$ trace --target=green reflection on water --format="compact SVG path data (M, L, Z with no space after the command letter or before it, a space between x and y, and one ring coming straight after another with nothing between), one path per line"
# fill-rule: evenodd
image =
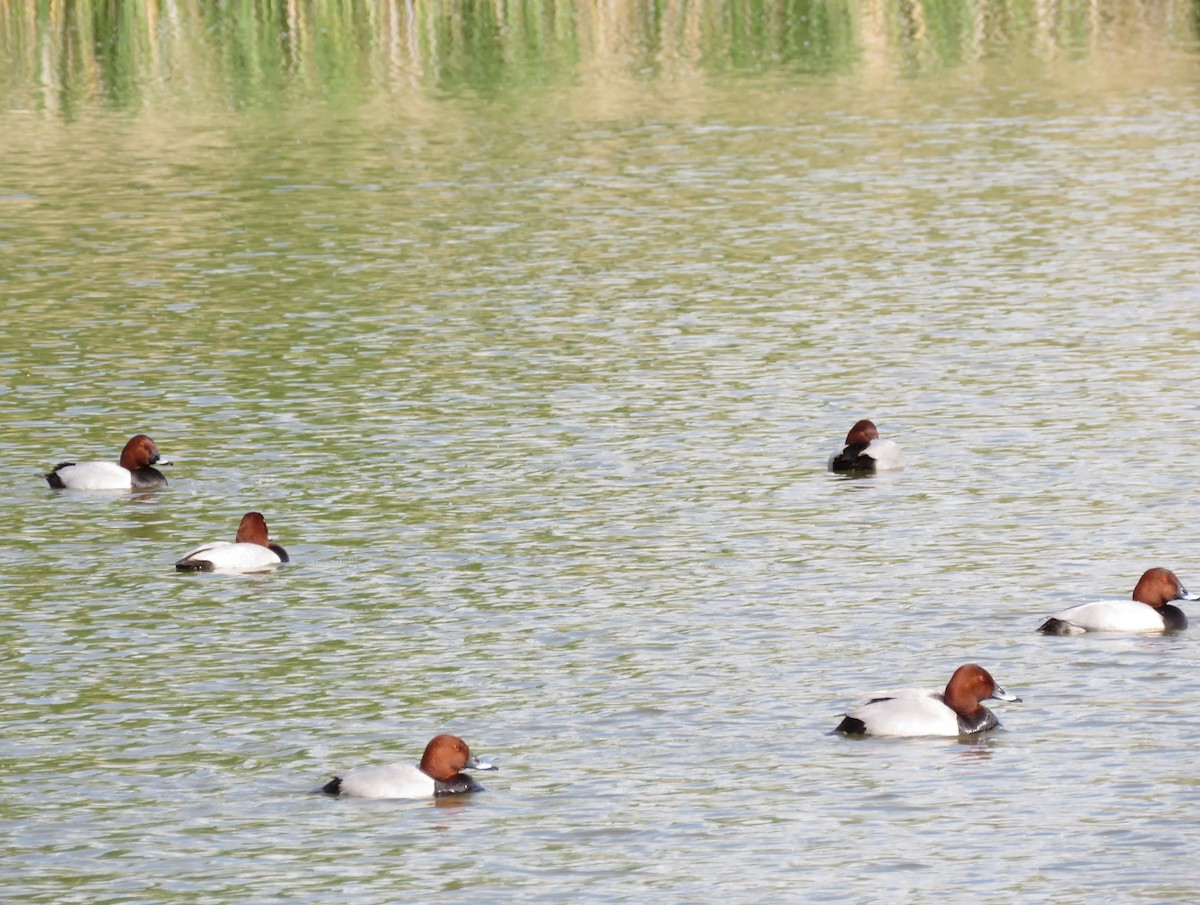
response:
M1199 3L1148 5L1138 0L1071 0L1050 4L1033 0L868 0L666 0L596 4L582 0L424 0L420 4L403 0L203 3L40 0L36 3L0 2L0 50L5 106L47 110L73 119L86 103L135 110L151 102L204 103L259 108L315 97L351 104L383 92L403 106L427 92L476 93L483 97L519 94L596 77L648 80L679 75L772 70L828 76L867 67L902 76L988 59L1051 61L1061 56L1083 56L1095 48L1142 48L1145 53L1195 52Z

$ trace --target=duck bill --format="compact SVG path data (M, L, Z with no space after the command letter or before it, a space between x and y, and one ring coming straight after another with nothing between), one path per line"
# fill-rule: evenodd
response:
M1200 600L1200 594L1191 593L1181 586L1175 599L1178 600L1190 600L1188 601Z
M1021 702L1021 698L1011 693L1007 692L1004 688L997 686L990 697L996 699L1011 702Z
M483 771L498 771L498 767L485 760L481 760L472 755L466 765L467 768Z

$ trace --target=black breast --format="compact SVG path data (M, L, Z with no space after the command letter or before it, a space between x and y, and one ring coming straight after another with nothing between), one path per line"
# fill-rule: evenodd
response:
M435 780L435 796L441 796L454 795L483 790L468 774L459 773L447 781Z
M975 734L992 729L999 725L999 721L991 711L981 706L977 712L969 716L959 715L958 722L960 733L965 734Z
M1159 611L1163 619L1166 630L1175 631L1186 629L1188 625L1188 621L1186 616L1181 609L1169 604L1167 604L1161 607Z
M131 486L138 488L167 486L167 480L161 472L148 466L131 471Z

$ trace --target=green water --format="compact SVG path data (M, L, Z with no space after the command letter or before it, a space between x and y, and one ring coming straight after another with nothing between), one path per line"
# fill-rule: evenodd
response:
M1195 899L1195 636L1046 640L1032 631L1047 614L1089 598L1126 597L1143 568L1166 564L1194 589L1195 313L1200 305L1200 73L1194 4L1098 3L226 4L0 3L0 564L4 590L0 853L9 898L24 902L431 901L448 893L489 901L926 901L966 887L979 902ZM976 743L854 743L827 735L846 708L895 685L938 686L964 661L983 662L1024 703L996 705L1006 729ZM358 764L409 759L438 731L456 731L501 768L468 800L363 804L309 795L332 774ZM173 464L165 491L131 494L51 492L40 475L60 460L112 459L133 433L148 432ZM264 577L178 575L171 562L200 542L230 538L249 509L262 510L293 562ZM891 479L848 481L824 472L825 459L860 416L905 448L911 466Z

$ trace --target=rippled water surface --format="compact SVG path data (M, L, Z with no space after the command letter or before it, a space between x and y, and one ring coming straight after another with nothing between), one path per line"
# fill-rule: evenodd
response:
M1057 75L955 70L911 82L753 74L593 95L587 82L542 103L427 96L424 107L298 105L251 113L169 105L153 114L95 109L74 121L10 106L0 116L0 394L0 563L5 591L0 820L6 895L19 902L418 901L449 893L483 901L929 901L951 889L978 901L1189 900L1199 895L1200 626L1169 637L1041 638L1033 630L1051 611L1095 597L1125 597L1144 568L1163 564L1200 586L1194 449L1200 380L1200 74L1187 58L1106 78L1112 59L1064 65ZM938 686L964 661L981 662L1024 703L995 705L1006 728L979 741L853 741L827 734L848 707L895 685ZM439 731L455 731L501 767L472 798L413 803L332 801L308 793L340 768L382 760L410 760ZM63 459L111 458L134 432L148 432L173 463L165 491L133 494L51 492L39 474ZM294 561L271 575L176 575L171 562L201 540L231 539L245 510L260 509ZM824 461L858 417L871 417L909 453L910 468L891 478L850 480L825 473Z

